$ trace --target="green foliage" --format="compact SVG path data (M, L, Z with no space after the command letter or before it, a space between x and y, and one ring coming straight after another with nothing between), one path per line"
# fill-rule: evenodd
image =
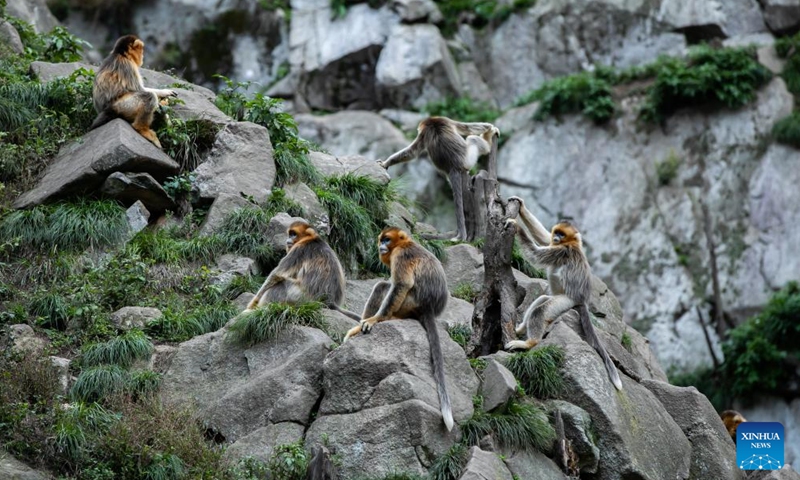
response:
M123 208L113 201L94 201L80 200L74 203L63 203L55 205L38 206L31 209L11 211L0 219L0 243L18 243L18 250L29 251L42 251L54 249L65 251L79 251L89 248L98 248L117 244L127 233L129 228Z
M132 373L128 385L128 392L135 398L150 396L158 392L161 382L161 374L148 370L143 370Z
M183 120L173 113L170 106L160 106L158 115L167 116L168 120L162 122L154 128L165 153L178 162L180 166L180 172L187 173L196 169L198 165L202 163L207 152L211 150L221 126L213 122L205 120Z
M550 449L555 438L554 428L550 425L547 414L541 407L528 403L522 403L512 400L507 404L504 412L488 413L477 407L472 417L461 424L463 438L463 442L470 446L477 445L484 436L490 434L500 447L515 450L531 450L546 451Z
M599 77L591 72L583 72L548 81L539 88L528 94L519 100L517 104L526 104L539 100L540 104L534 116L535 120L542 120L552 115L559 115L580 112L598 124L605 123L614 115L616 108L612 96L612 85L607 79Z
M459 282L454 288L452 294L453 297L461 299L471 303L473 303L477 297L479 293L474 287L471 283L465 282Z
M203 334L218 330L231 318L237 313L237 308L229 302L202 304L189 309L177 309L167 308L162 311L162 316L147 325L146 329L149 334L159 339L174 342L181 342Z
M448 327L447 331L451 339L461 346L462 348L466 349L466 347L469 342L472 331L469 326L465 325L456 324Z
M295 305L291 305L279 303L270 303L252 310L241 313L229 328L227 335L230 340L240 345L251 346L264 341L273 339L292 326L306 326L326 330L328 326L322 314L322 304L318 302L311 302Z
M119 416L96 403L77 402L66 406L63 410L59 410L55 426L55 442L57 450L74 464L80 463L85 457L87 450L91 450L91 444L97 435L107 433L111 426L119 420Z
M467 97L450 97L443 101L430 103L423 110L432 116L442 116L454 119L463 122L485 122L492 123L498 118L501 112L487 103L475 101Z
M49 33L40 35L35 32L33 26L15 17L8 16L4 17L20 33L20 37L25 47L25 57L31 60L39 60L56 63L75 62L81 60L84 47L92 48L91 44L70 34L64 27L58 26L54 27Z
M512 13L529 8L535 4L535 0L514 0L510 2L504 2L496 0L435 0L443 16L444 22L441 28L443 35L450 37L456 32L460 23L469 23L477 27L500 23L509 17Z
M165 229L156 230L146 229L136 234L126 247L129 251L158 263L174 264L186 261L198 261L209 262L213 260L226 243L224 239L218 235L198 236L187 239L177 237L176 232Z
M430 252L441 262L445 262L447 257L446 250L446 242L443 240L438 240L422 238L415 234L412 234L414 240L418 243L424 248Z
M179 175L168 177L162 185L165 191L174 199L178 198L179 196L191 193L196 177L195 173L184 173Z
M773 127L772 134L776 141L796 148L800 148L800 111L795 111L790 115L777 121Z
M624 332L620 340L621 344L624 348L630 352L632 348L632 339L629 333L625 332Z
M135 360L148 358L153 350L153 345L143 332L139 330L133 329L113 339L106 342L88 344L83 347L81 355L81 364L86 367L98 366L104 364L111 365L115 365L126 368L132 365Z
M308 467L309 459L301 441L296 443L280 445L275 448L271 457L267 464L270 474L270 478L276 480L304 480L306 477L306 471Z
M800 32L792 36L780 38L776 40L775 47L777 55L781 58L786 59L783 71L781 75L786 83L788 90L796 96L800 96L800 53Z
M429 470L429 476L430 480L456 480L461 477L462 472L468 461L469 449L464 443L456 443L445 453L437 458Z
M511 258L511 262L512 266L530 278L547 279L547 275L545 271L536 267L536 266L527 260L517 239L515 239L512 247Z
M506 360L505 365L519 381L526 393L540 399L555 398L564 388L564 380L561 370L564 363L564 352L561 347L554 345L549 345L540 348L536 348L525 352L514 354Z
M254 206L237 209L226 219L218 233L226 249L255 259L263 266L274 265L283 252L275 252L270 244L264 241L268 236L268 226L273 214L261 207Z
M308 159L309 143L298 136L297 124L291 115L282 111L282 100L272 98L256 92L250 100L245 94L251 82L235 82L223 76L218 75L214 77L223 80L226 86L221 88L216 98L216 104L225 113L237 120L254 122L267 128L275 153L277 172L276 184L282 185L296 181L314 184L320 180L320 175Z
M75 401L92 402L99 401L116 394L124 392L130 379L129 373L122 368L116 365L100 365L83 370L78 377L70 390L70 397Z
M681 164L681 159L676 155L674 151L671 151L669 155L662 161L656 163L656 172L659 184L659 185L664 186L669 185L676 177Z
M37 325L48 328L65 331L70 314L70 302L61 294L57 292L47 291L37 291L30 299L27 306L29 312L37 317Z

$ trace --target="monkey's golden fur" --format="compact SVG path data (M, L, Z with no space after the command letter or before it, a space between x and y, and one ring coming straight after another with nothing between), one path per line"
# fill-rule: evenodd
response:
M360 320L360 316L339 307L344 298L345 284L344 272L336 254L306 221L294 221L287 230L287 254L272 271L248 305L245 310L250 310L270 302L280 302L292 304L309 301L320 301L330 308L341 312L353 319Z
M439 171L448 176L452 189L456 206L457 234L456 240L467 240L462 191L464 182L468 181L468 172L476 163L480 155L488 154L491 149L492 136L499 135L499 130L491 123L464 123L455 121L445 117L429 117L421 122L418 127L418 135L412 144L391 156L380 164L385 168L414 159L426 150L433 164Z
M433 375L437 385L443 419L448 430L452 430L453 422L452 412L445 381L444 364L436 319L446 307L449 296L445 272L439 260L424 248L413 241L407 232L394 227L383 229L379 237L379 248L380 260L391 269L391 282L381 281L376 284L364 308L360 325L351 329L345 337L345 341L358 333L368 333L376 323L392 319L415 318L422 324L426 331L430 347Z
M736 434L737 428L739 424L747 421L743 415L737 411L733 410L724 410L720 415L720 417L734 443L736 442Z
M516 329L517 334L527 333L526 341L515 340L508 343L505 349L529 349L538 344L544 334L546 327L564 313L573 308L577 309L587 342L596 350L603 360L609 376L617 390L622 390L622 383L615 366L597 335L591 322L587 305L591 296L591 269L583 251L581 234L569 221L562 221L553 227L550 234L533 214L525 208L524 202L518 197L513 197L508 200L520 202L519 214L526 228L518 227L516 220L508 219L508 225L515 228L523 246L534 263L548 268L550 295L543 295L536 299L524 314L522 322ZM534 238L529 235L529 229Z
M177 95L173 90L145 88L139 70L143 63L144 51L144 42L134 35L126 35L117 40L112 51L104 60L95 77L93 88L93 103L98 115L91 126L90 130L98 127L116 118L122 118L129 122L135 130L159 148L161 145L155 133L150 127L153 121L154 113L158 107L159 99Z

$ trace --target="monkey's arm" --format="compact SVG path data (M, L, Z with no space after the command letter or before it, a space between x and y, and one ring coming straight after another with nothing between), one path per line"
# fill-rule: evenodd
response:
M514 200L520 203L519 215L521 218L523 223L533 237L536 243L543 246L550 244L550 233L536 217L526 208L523 200L517 196L513 196L508 199L510 201Z
M145 87L144 90L149 92L154 93L159 97L157 98L163 98L177 96L177 92L173 90L169 89L154 89Z
M254 297L247 306L245 310L251 310L257 307L260 300L268 289L284 281L286 279L278 273L277 267L267 278L259 290Z
M516 229L517 235L521 242L522 247L526 250L533 262L541 266L550 267L558 267L564 264L568 259L568 253L565 247L539 246L530 236L526 229L518 227L517 222L512 219L508 219L506 223L507 227L513 225Z
M387 168L393 165L403 163L411 160L417 157L422 152L423 145L418 135L414 142L405 148L395 153L383 162L380 162L380 165Z
M361 330L363 334L369 332L376 323L393 318L393 316L401 307L405 301L408 293L413 286L413 278L408 281L400 281L393 279L392 284L383 301L378 311L374 316L361 321Z

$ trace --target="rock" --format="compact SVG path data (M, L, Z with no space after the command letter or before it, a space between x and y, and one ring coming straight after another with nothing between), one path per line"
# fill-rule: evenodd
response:
M199 235L204 236L213 234L223 226L226 219L236 210L242 208L253 208L253 205L240 195L222 194L214 200L198 233Z
M472 304L464 300L452 296L449 297L446 309L438 319L440 323L444 323L448 328L456 325L461 325L471 327L471 324L474 307Z
M396 226L408 231L413 231L416 222L413 214L403 205L397 201L393 201L389 206L389 215L385 220L385 224L388 226Z
M290 225L296 221L305 221L305 219L298 217L292 217L285 213L281 212L271 218L267 227L265 237L265 241L272 246L275 252L285 252L286 248L287 232Z
M19 54L24 53L24 46L18 33L14 27L8 22L4 20L0 20L0 42L10 48L12 52Z
M196 175L195 184L202 198L216 198L223 194L234 195L245 194L260 203L267 199L275 181L276 169L273 157L273 151L268 132L265 127L249 122L229 123L218 135L207 160L194 171Z
M500 406L505 405L508 400L515 394L517 386L517 382L513 374L504 366L499 363L495 360L489 359L483 375L483 380L480 391L483 398L483 410L489 412Z
M7 480L48 480L55 477L51 475L34 469L22 462L16 459L3 449L0 449L0 478Z
M393 0L390 7L398 14L402 21L409 23L413 23L422 21L426 21L433 24L438 23L443 19L442 15L436 4L431 0Z
M59 25L59 22L51 12L44 0L8 0L5 7L5 14L19 19L32 25L36 33L42 34L50 32L53 28Z
M342 175L348 173L369 177L378 182L385 184L389 182L389 174L374 161L360 156L353 156L337 157L319 152L312 152L307 156L311 162L320 173L325 176Z
M800 24L800 4L794 0L758 0L762 7L765 21L770 30L776 33L786 33L796 30Z
M248 292L244 292L238 296L233 302L239 311L245 310L250 301L254 298L255 293Z
M325 309L323 311L325 318L329 325L327 330L333 339L341 344L341 341L349 330L358 324L356 321L335 310ZM359 314L362 312L353 312Z
M11 351L15 352L24 356L31 356L36 357L40 355L50 342L36 335L32 327L26 324L16 324L8 327L9 337L11 343L10 347Z
M129 227L129 236L132 237L137 233L144 229L148 224L150 216L150 213L141 201L137 201L126 210L126 216Z
M328 214L327 210L323 207L313 190L303 183L294 183L283 187L286 197L302 206L306 218L308 218L310 223L314 225L318 225L322 223L329 224Z
M448 287L452 295L455 288L462 284L470 284L476 292L481 290L483 283L483 257L481 251L469 244L463 243L446 248L446 259L443 264L447 278Z
M242 276L257 275L261 273L257 263L253 259L233 254L225 254L217 259L217 268L223 272L227 272Z
M378 113L382 116L398 126L401 130L411 132L416 132L419 124L423 120L429 116L426 114L412 111L388 108L380 110ZM405 147L401 144L404 142L398 142L399 149ZM385 157L379 156L380 159Z
M747 479L755 480L800 480L800 475L788 464L779 470L768 471L748 471Z
M742 479L746 478L744 472L737 468L736 451L735 446L718 414L707 398L693 387L677 387L661 381L643 380L642 385L651 391L661 402L692 444L690 478L711 478Z
M506 110L503 115L495 120L494 125L500 129L501 137L508 139L514 134L533 123L532 118L539 108L540 102L533 102L524 105Z
M377 323L371 334L355 336L328 355L323 364L324 394L318 416L306 434L306 446L321 443L323 435L327 435L328 442L342 457L340 473L344 478L355 478L359 476L380 476L392 471L424 474L433 456L443 454L456 440L456 432L447 432L441 417L438 394L431 372L429 345L425 331L419 322L407 320L394 320ZM472 415L472 396L477 393L478 382L461 348L439 327L448 391L455 421L461 421Z
M234 442L264 427L285 422L307 425L311 422L311 413L321 394L322 384L322 363L331 344L330 338L319 330L306 327L296 327L280 334L276 339L260 343L248 348L242 348L225 339L226 328L194 338L181 344L162 380L161 394L168 401L191 402L197 407L200 419L217 435L229 442Z
M671 0L662 0L657 18L673 26L678 31L701 38L717 37L721 38L765 31L766 29L757 0L710 1L698 0L687 1Z
M549 409L560 411L564 425L565 437L570 440L574 451L578 457L578 467L581 472L592 473L596 473L598 466L600 455L600 451L594 439L595 436L590 415L583 409L566 401L558 400L549 400L548 405Z
M478 447L472 447L469 451L469 459L459 480L513 480L512 474L496 453L483 451Z
M689 477L691 445L681 430L656 397L647 389L620 373L624 387L621 393L615 390L597 353L563 322L557 322L542 344L547 345L559 345L565 350L565 363L562 370L565 376L566 390L560 398L581 407L591 415L596 430L603 433L598 439L600 454L597 479L619 478L624 475L635 475L642 478L685 478Z
M461 87L456 66L438 29L434 25L422 24L399 25L394 28L377 62L375 73L377 87L385 96L390 104L399 107L411 105L419 109L434 101L440 101L460 93Z
M148 363L147 369L163 374L169 369L174 354L178 351L178 347L171 345L155 345L153 353Z
M118 328L122 330L129 330L133 328L142 329L151 322L161 317L162 313L159 309L150 307L142 307L126 306L112 313L110 317L111 322Z
M226 448L224 456L229 462L249 458L265 463L269 461L273 453L275 447L298 442L303 439L304 426L297 423L283 422L259 428L238 440Z
M295 117L297 122L300 136L318 144L335 156L359 155L373 161L387 158L395 152L405 147L409 142L401 132L383 117L372 112L358 111L344 111L328 115L320 116L305 114L300 114ZM381 178L386 177L379 166L380 170L374 170ZM323 173L329 175L333 173L327 168Z
M375 279L358 280L348 279L346 280L345 297L343 304L344 307L349 310L360 314L363 310L375 284L382 279L378 278L373 278Z
M529 451L527 452L516 452L506 458L505 463L514 478L521 479L552 480L569 480L567 478L554 461L537 451Z
M175 209L175 203L163 188L153 177L146 173L132 173L114 172L107 177L100 190L104 194L121 202L126 205L131 205L137 201L141 201L148 210L156 213Z
M482 77L475 62L469 61L458 63L457 67L461 84L461 95L470 99L475 102L482 103L490 107L496 108L497 106L493 93Z
M53 356L49 357L52 366L56 373L60 389L60 394L65 396L68 395L70 379L69 367L72 360Z
M121 119L116 119L105 125L87 133L80 139L72 142L61 148L57 156L48 166L44 174L35 187L22 195L14 202L14 208L26 208L61 199L76 194L97 189L111 173L120 171L131 172L147 172L159 181L177 173L179 168L177 163L134 130L127 122Z

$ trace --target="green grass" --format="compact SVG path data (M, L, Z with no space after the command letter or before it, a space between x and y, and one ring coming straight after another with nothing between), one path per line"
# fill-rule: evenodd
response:
M800 96L800 54L797 53L800 51L800 32L790 37L784 37L776 39L775 44L776 53L781 58L785 59L786 63L781 74L786 84L789 91L796 96Z
M48 291L39 291L33 295L29 301L27 306L30 313L37 317L37 324L42 327L60 330L66 330L70 314L70 309L71 305L68 299L58 292Z
M469 341L472 331L470 327L466 325L457 325L448 326L447 331L452 340L458 344L465 349Z
M681 163L681 159L676 155L674 151L671 151L669 155L662 161L656 163L656 174L658 179L659 185L664 186L669 185L677 176Z
M542 408L529 403L521 403L512 400L508 403L504 412L488 413L477 407L472 417L461 424L463 440L467 445L478 445L480 439L487 435L491 434L497 445L503 448L514 450L527 450L548 451L552 446L555 436L554 428L550 425L547 414Z
M55 443L57 448L62 454L75 463L81 462L86 454L86 450L90 448L88 444L95 435L107 433L114 424L119 421L120 416L96 403L75 402L58 411L55 427Z
M228 339L237 344L249 347L267 340L275 339L283 332L294 326L305 326L327 330L327 324L322 313L322 304L317 301L296 305L291 305L276 303L269 303L251 311L243 312L229 328L228 333Z
M468 461L469 449L464 443L456 443L446 452L442 455L436 458L429 470L429 476L430 480L457 480L461 475Z
M147 325L146 330L150 335L162 340L174 342L181 342L203 334L212 332L219 329L238 313L238 309L228 301L219 303L201 304L188 309L175 309L167 308L162 311L163 315Z
M157 393L161 384L162 375L156 372L148 370L132 372L127 388L129 392L136 398L153 395Z
M512 13L521 11L534 5L536 0L514 0L510 2L503 2L496 0L437 0L436 3L443 15L443 23L440 28L444 36L450 37L456 33L459 25L469 19L472 26L479 28L492 24L499 24L508 18Z
M219 252L225 247L225 239L219 235L195 236L187 239L178 237L172 232L167 229L145 229L135 235L126 247L144 258L150 259L156 263L173 264L196 261L205 262L210 262L214 260Z
M526 258L520 246L519 242L516 238L512 247L511 260L512 267L515 268L530 278L544 279L548 278L544 270L538 268Z
M137 360L149 358L153 350L153 345L141 330L131 330L119 336L106 342L88 344L83 347L81 355L81 365L88 367L103 365L115 365L123 368L127 368Z
M480 292L475 289L473 285L467 282L460 282L454 287L453 291L452 296L466 301L472 303L474 302Z
M103 400L111 396L124 392L130 379L130 374L122 368L116 365L101 365L84 369L77 378L70 391L70 396L73 401L93 402Z
M538 100L540 104L534 116L534 120L542 120L550 116L557 116L573 113L580 113L599 124L607 122L615 113L616 107L612 97L612 85L606 78L601 78L590 72L583 72L548 81L539 88L521 98L517 104L527 104Z
M168 115L170 120L161 122L159 126L154 128L165 153L178 162L180 166L180 172L185 173L194 171L199 164L203 162L205 156L211 149L222 126L206 120L183 120L173 113L170 107L162 106L159 110L160 116Z
M505 365L514 375L518 380L526 393L540 399L555 398L564 388L564 379L561 371L564 361L564 351L560 346L550 345L535 349L529 351L515 354L506 360Z
M224 247L228 251L253 258L262 266L262 270L268 270L275 265L284 252L276 252L266 239L269 232L268 227L273 214L263 208L256 206L237 209L226 219L218 233Z
M484 102L475 101L467 97L451 98L438 102L429 103L423 110L431 116L444 116L462 122L484 122L493 123L500 116L501 111Z
M796 148L800 148L800 111L796 111L784 118L777 121L772 128L772 134L776 141Z
M632 339L630 335L626 332L624 332L620 340L621 344L624 348L630 352L632 348Z

